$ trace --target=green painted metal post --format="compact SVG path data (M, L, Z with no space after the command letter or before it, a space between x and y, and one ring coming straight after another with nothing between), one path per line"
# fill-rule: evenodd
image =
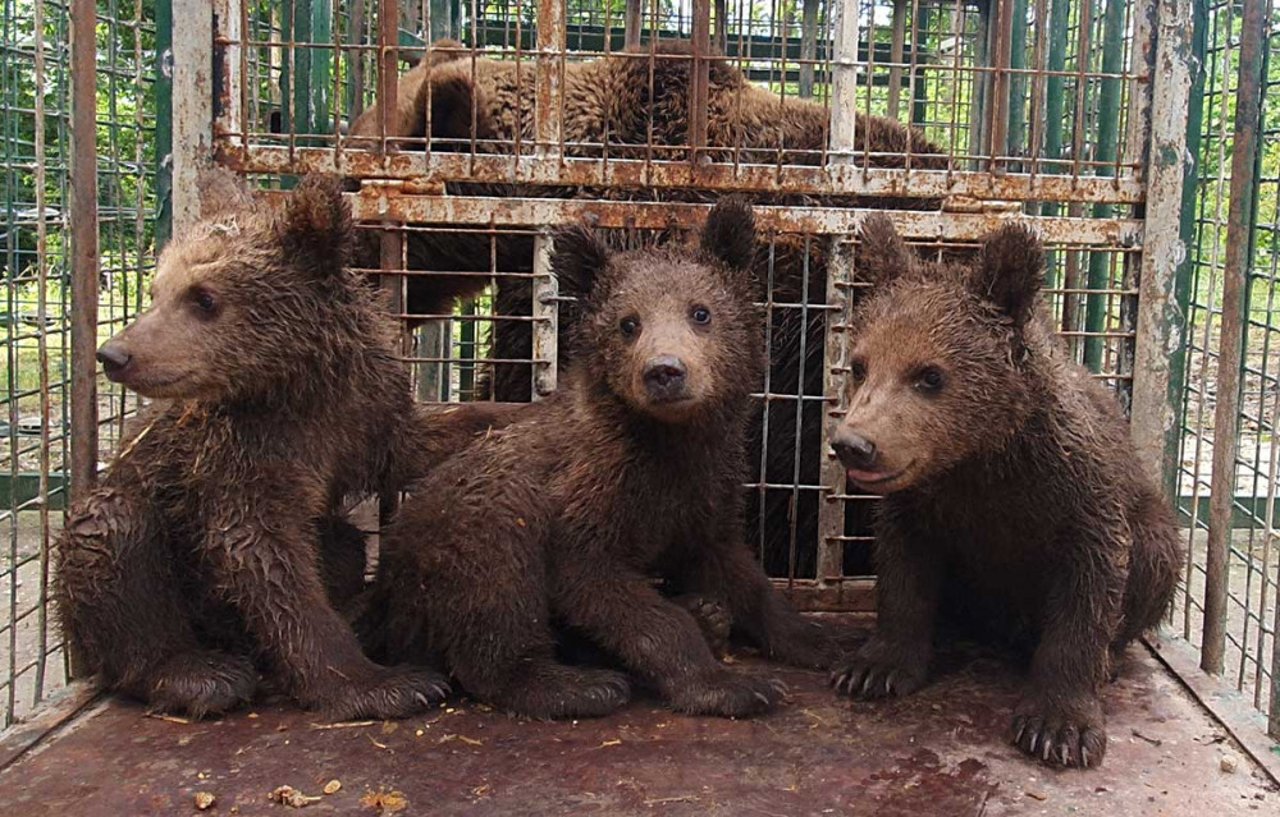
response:
M913 92L912 124L923 128L927 122L928 96L927 88L928 82L922 58L925 52L924 45L927 39L932 9L922 3L917 6L917 18L913 21L912 58L916 65L912 78Z
M1049 20L1049 41L1047 67L1050 73L1045 84L1045 130L1042 156L1047 160L1043 165L1044 172L1050 174L1062 172L1061 164L1055 160L1062 158L1062 145L1065 79L1061 74L1065 68L1071 0L1053 0ZM1046 257L1046 280L1051 287L1061 286L1062 281L1058 253L1050 251ZM1042 215L1057 216L1061 207L1055 202L1043 204Z
M155 51L157 63L151 92L155 95L155 129L156 189L157 205L155 231L156 251L160 250L171 237L173 205L172 198L172 121L173 111L172 88L173 66L172 39L172 6L170 0L156 0L155 15Z
M1105 338L1099 335L1106 330L1108 297L1100 291L1109 287L1109 267L1113 253L1091 252L1088 269L1085 326L1086 333L1084 363L1092 372L1101 372L1105 350ZM1119 125L1121 82L1119 78L1108 76L1100 80L1095 158L1098 163L1096 176L1113 176L1115 171ZM1105 75L1119 74L1123 68L1124 44L1124 0L1106 0L1103 15L1103 51L1101 69ZM1098 204L1093 207L1093 217L1102 219L1113 218L1114 205Z
M286 43L291 43L292 60L287 56L281 69L280 87L284 106L282 117L286 132L297 134L324 133L331 128L330 113L332 86L332 51L328 48L316 48L311 45L332 43L332 7L329 0L292 0L284 21Z
M1168 400L1178 406L1179 426L1185 426L1186 403L1184 389L1186 385L1188 316L1193 291L1196 230L1196 213L1199 190L1198 179L1202 160L1201 153L1205 83L1206 73L1204 66L1207 53L1208 21L1208 0L1192 0L1192 26L1191 43L1193 51L1191 85L1188 101L1186 134L1188 155L1193 161L1184 166L1184 172L1179 227L1180 239L1187 252L1175 272L1174 295L1178 315L1182 318L1176 328L1179 339L1176 350L1170 356L1170 373L1168 385ZM1164 469L1162 476L1167 497L1179 496L1179 470L1176 465L1181 451L1182 437L1179 433L1166 436L1164 461L1173 465Z
M1026 69L1027 57L1027 0L1014 0L1011 25L1011 48L1008 111L1007 154L1011 156L1021 155L1025 149L1027 127L1026 102L1028 82L1026 75L1017 72ZM1014 171L1020 169L1020 165L1016 163L1009 168Z

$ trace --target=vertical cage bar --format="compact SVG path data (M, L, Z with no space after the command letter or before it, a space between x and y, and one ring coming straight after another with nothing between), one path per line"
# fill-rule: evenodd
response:
M701 156L701 151L707 144L709 79L710 27L710 0L692 0L692 31L691 44L692 58L689 94L689 131L690 161L696 164Z
M906 18L908 0L894 0L891 27L890 61L887 107L887 116L895 120L900 120L900 101L902 82L902 64L904 59ZM957 82L960 78L954 77Z
M72 144L71 184L72 212L70 225L72 247L71 382L71 454L70 485L73 501L85 496L96 481L98 433L96 366L99 267L96 120L96 6L94 0L74 0L71 21Z
M857 0L831 0L835 4L833 20L833 48L831 58L831 117L829 137L830 152L833 163L850 163L853 159L853 152L856 141L854 112L857 104L857 67L859 26Z
M171 0L156 0L155 15L155 47L156 63L153 83L156 123L154 153L155 158L156 212L154 238L157 252L166 244L172 234L173 146L172 122L173 118L173 96L172 5Z
M546 231L541 231L534 237L534 248L532 290L532 348L533 398L537 400L552 394L557 386L558 303L558 282L552 270L552 257L554 249L554 238Z
M1121 82L1115 75L1123 69L1124 43L1124 10L1127 0L1105 0L1102 23L1102 52L1101 71L1108 75L1100 79L1096 141L1094 150L1095 174L1101 176L1114 176L1114 163L1117 157ZM1091 252L1086 281L1089 292L1086 297L1085 318L1085 365L1092 373L1103 371L1106 338L1102 336L1107 327L1108 297L1100 291L1109 287L1110 253ZM1107 219L1114 217L1114 205L1098 204L1093 207L1094 218Z
M810 98L814 95L815 73L817 56L819 0L803 0L802 12L801 53L800 51L801 64L799 70L799 97Z
M642 27L642 0L626 0L624 16L624 39L626 48L636 46L640 43Z
M831 258L827 272L827 303L838 307L827 312L824 338L823 403L820 432L820 463L816 578L819 583L838 581L843 575L843 540L845 509L843 500L836 498L844 484L844 470L832 452L830 442L842 392L846 347L846 330L852 293L847 287L852 278L853 262L852 248L848 241L835 236L830 245ZM852 161L856 135L854 115L857 89L858 23L857 0L835 0L831 62L831 116L829 150L833 164L844 164Z
M1150 69L1152 80L1151 100L1145 106L1151 134L1146 175L1147 191L1145 242L1140 273L1131 432L1140 459L1149 474L1159 477L1170 501L1177 501L1183 391L1186 380L1188 315L1193 267L1191 247L1194 237L1205 73L1202 66L1206 49L1207 12L1204 0L1176 0L1150 6L1144 15L1152 18L1145 25L1158 32ZM1173 201L1178 201L1178 235L1172 235ZM1185 100L1186 122L1180 117Z
M399 15L398 0L379 0L379 9L378 52L379 56L378 67L379 74L378 99L381 114L380 129L383 140L380 146L384 152L389 152L393 149L386 139L387 135L393 132L397 106L398 74L398 25Z
M1007 137L1007 153L1011 156L1023 155L1026 138L1026 103L1027 76L1021 72L1026 68L1027 44L1027 0L1013 0L1011 20L1009 24L1011 45L1010 53L1007 110L1008 114Z
M212 149L213 99L214 92L213 61L214 26L211 4L202 0L171 0L173 19L182 21L172 29L173 57L172 99L173 103L172 131L173 147L173 207L172 228L174 233L182 233L200 219L200 209L198 176L201 167L209 161Z
M827 312L824 344L823 392L824 401L821 422L818 524L816 578L820 584L837 581L843 576L845 515L845 501L838 497L845 485L845 469L830 447L831 435L841 415L845 373L847 369L847 329L851 313L853 270L853 246L847 238L833 237L830 247L830 260L827 273L827 303L838 307Z
M536 149L540 155L549 156L558 151L561 143L561 119L560 115L561 85L560 69L566 41L565 0L538 0L536 30L537 53L535 87L535 119Z
M243 24L243 0L217 0L213 3L214 83L210 91L214 135L240 145L248 145L244 124L243 96L245 43L245 28Z
M1217 370L1217 402L1215 408L1209 527L1208 532L1201 667L1212 674L1223 673L1227 623L1229 552L1236 479L1241 381L1247 323L1248 276L1252 261L1251 240L1256 186L1255 165L1260 142L1261 86L1267 0L1244 0L1239 50L1229 209L1223 275L1221 339Z
M992 102L988 116L991 137L988 146L989 168L992 172L1003 172L1004 162L999 158L1007 154L1008 120L1010 79L1009 70L1013 45L1011 28L1014 0L995 0L998 4L994 22L994 70L992 84Z

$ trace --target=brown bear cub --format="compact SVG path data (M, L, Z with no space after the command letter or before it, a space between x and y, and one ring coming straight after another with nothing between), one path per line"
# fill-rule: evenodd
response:
M261 667L299 702L335 718L407 716L447 694L446 679L433 671L379 666L365 657L351 628L334 610L325 587L358 589L363 565L363 535L343 519L343 500L401 487L489 422L481 408L428 420L413 406L407 372L393 354L393 326L362 279L343 266L352 242L351 214L333 182L308 178L292 194L281 216L244 195L170 244L159 258L149 310L98 350L108 378L154 399L95 490L73 508L57 548L57 600L67 634L105 685L144 700L154 708L197 716L224 711L252 697Z
M885 496L877 516L878 628L857 654L838 663L832 678L838 691L864 698L909 694L926 682L940 597L951 600L1007 633L1030 632L1035 642L1029 687L1014 712L1011 737L1021 749L1053 764L1087 767L1101 763L1107 743L1099 691L1124 646L1157 623L1169 606L1178 576L1178 541L1172 513L1153 483L1142 472L1117 404L1082 368L1067 358L1037 306L1043 271L1041 246L1028 230L1010 225L990 234L972 265L925 263L913 255L883 215L866 220L858 269L877 286L856 312L850 362L848 412L834 434L833 445L852 485Z
M625 704L630 694L627 674L558 663L554 650L557 633L570 632L591 641L681 712L741 717L769 710L781 697L778 683L733 672L716 660L690 610L659 592L653 579L664 579L669 590L723 600L736 630L778 661L813 667L829 665L823 634L778 597L743 541L741 505L749 395L762 370L762 322L754 304L750 266L756 248L752 213L745 204L727 199L710 213L697 249L659 248L613 252L585 228L561 232L555 240L554 268L563 289L580 297L575 356L556 394L527 408L519 420L447 461L420 483L385 536L384 550L395 565L384 572L385 646L392 660L441 660L470 695L508 710L538 718L601 716Z

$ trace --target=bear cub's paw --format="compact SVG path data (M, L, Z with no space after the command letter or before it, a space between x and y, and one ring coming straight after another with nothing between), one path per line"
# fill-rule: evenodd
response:
M359 679L344 679L325 690L313 704L329 719L336 722L363 718L384 719L398 719L408 717L436 706L450 694L450 688L447 678L438 672L423 668L397 667L378 667L374 673Z
M767 655L771 660L788 665L807 669L824 670L831 668L839 657L839 648L826 628L819 623L797 617L794 622L783 633L771 635Z
M1106 749L1105 720L1099 698L1089 694L1050 694L1038 690L1027 693L1015 709L1011 732L1012 742L1025 752L1051 765L1085 768L1095 767L1101 763Z
M873 638L855 654L838 660L831 675L831 685L838 693L865 700L894 696L906 696L923 687L927 676L928 650L899 647Z
M252 663L247 657L211 650L197 650L178 654L165 661L156 671L148 701L149 706L154 711L186 715L197 719L226 712L251 701L258 682L258 675Z
M704 637L710 650L714 655L721 656L728 650L733 620L728 605L716 598L693 593L673 597L671 601L689 612L693 617Z
M724 670L720 670L709 676L685 682L669 696L672 709L689 714L728 717L748 717L770 711L781 701L787 691L785 685L777 679L756 678Z
M626 675L620 672L604 669L574 667L548 662L532 669L516 686L500 696L502 707L521 715L541 719L558 719L600 717L610 714L625 705L631 699L631 685Z

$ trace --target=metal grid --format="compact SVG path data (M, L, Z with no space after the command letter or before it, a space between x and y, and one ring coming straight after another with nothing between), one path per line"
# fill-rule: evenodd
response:
M1278 576L1280 555L1276 513L1278 448L1274 438L1280 416L1280 374L1275 347L1280 341L1280 273L1275 243L1280 234L1280 211L1276 210L1280 168L1280 69L1272 51L1280 45L1280 27L1269 2L1209 4L1197 21L1197 46L1205 66L1188 124L1199 146L1198 192L1183 224L1193 241L1192 266L1186 285L1189 302L1184 418L1179 476L1180 509L1188 532L1187 583L1176 618L1181 634L1199 649L1204 670L1226 677L1259 710L1270 713L1270 734L1280 738L1280 695L1276 645Z
M123 417L134 405L123 393L104 388L88 416L101 420L100 449L77 454L75 448L95 438L94 433L69 433L78 427L71 396L86 394L85 383L74 384L71 370L74 279L85 267L76 249L88 250L90 237L98 241L88 258L88 279L104 293L99 311L88 310L89 344L115 331L137 311L150 256L154 202L154 103L149 94L155 55L155 25L132 0L97 3L97 19L88 18L87 31L96 27L107 47L95 68L91 49L87 65L68 45L74 19L70 4L40 0L5 0L0 5L0 137L0 264L4 277L6 351L0 370L5 386L0 451L0 480L5 498L0 503L0 713L0 727L20 719L66 681L67 653L48 604L50 542L63 522L76 457L88 460L89 471L113 451ZM72 118L76 67L96 80L96 104ZM77 197L94 175L79 171L73 142L83 133L89 157L97 157L99 194ZM95 82L88 82L88 99L95 100Z

